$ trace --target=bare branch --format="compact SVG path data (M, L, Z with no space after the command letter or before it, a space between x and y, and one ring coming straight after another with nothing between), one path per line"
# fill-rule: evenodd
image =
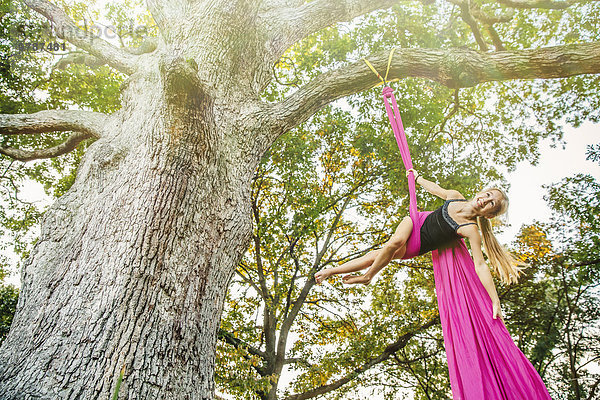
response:
M325 253L329 248L330 243L333 233L337 230L339 222L344 212L352 199L352 195L358 187L355 187L348 193L346 198L340 209L337 213L331 226L328 232L325 240L323 244L322 249L318 252L314 262L312 270L316 270L316 269L320 264Z
M111 66L127 74L132 74L135 68L136 57L96 36L79 28L67 15L64 10L46 0L23 0L25 4L32 9L45 16L56 27L57 36L88 52L93 56L104 61Z
M282 7L272 8L264 14L264 20L274 25L270 28L272 38L268 46L271 50L273 61L278 60L285 51L295 43L311 34L336 23L349 21L361 15L380 9L389 8L399 0L315 0L296 7Z
M483 24L493 43L496 51L505 51L504 46L497 32L493 26L496 23L506 23L511 21L514 16L514 9L508 9L503 14L497 15L491 15L481 9L480 5L472 1L468 1L468 9L472 17ZM456 5L459 0L448 0ZM475 21L472 22L476 25Z
M281 327L280 340L278 346L282 352L285 347L285 341L290 328L304 302L310 290L315 283L315 278L311 275L304 285L299 296L292 304L292 311L286 315ZM316 256L309 274L312 275L316 271L320 264L325 253L329 248L330 241L333 234L338 227L338 224L345 210L352 199L352 195L358 187L356 187L340 198L346 197L340 209L337 213L329 229L324 243L320 251L318 248L318 241L317 239ZM338 202L337 199L334 204Z
M470 27L476 41L481 51L487 51L488 49L487 45L484 40L478 25L471 13L471 2L468 0L450 0L450 2L459 6L461 10L461 17L466 24Z
M265 302L269 299L265 297L264 296L264 295L261 290L250 277L247 277L239 271L240 268L244 270L244 272L248 273L246 269L241 265L239 265L237 270L236 268L236 273L245 283L249 285L262 297Z
M279 363L283 362L288 335L293 323L301 309L311 289L315 285L315 280L314 276L310 276L306 282L297 298L292 304L291 311L287 312L287 305L286 308L286 315L281 325L279 337L277 344L277 354ZM311 269L310 275L316 271L325 252L327 251L331 237L337 228L339 221L346 208L351 200L351 195L356 189L352 189L348 194L344 202L334 219L329 230L325 241L321 250L316 249L318 254Z
M425 360L434 356L440 353L442 349L438 349L432 353L426 354L422 356L407 360L408 359L400 359L397 355L395 352L393 357L397 364L404 365L408 365L413 364L419 361Z
M259 281L262 297L271 301L274 300L272 296L269 292L267 287L266 280L264 273L264 269L262 261L262 247L260 227L260 211L256 204L256 199L253 197L251 206L252 208L252 213L257 229L256 234L251 235L254 242L255 254L256 270L258 274Z
M259 350L249 345L241 340L237 338L231 333L219 327L217 334L218 339L223 341L233 346L237 349L245 349L249 353L243 357L247 360L251 360L253 355L259 357L264 361L268 359L266 353ZM265 367L260 365L256 365L253 363L252 365L254 369L259 375L264 376L268 373Z
M50 148L34 150L30 151L18 149L10 147L0 147L0 153L19 161L29 161L37 159L53 158L67 153L75 149L79 143L86 139L91 138L91 134L80 132L76 132L70 136L66 141L56 146Z
M453 107L448 114L444 117L442 122L440 126L440 131L444 131L445 130L445 126L448 121L459 110L460 104L459 93L459 89L454 90L454 98Z
M399 337L396 341L385 348L380 355L367 361L362 365L351 371L343 377L329 384L323 385L303 393L287 396L284 400L303 400L313 398L335 390L342 386L374 366L388 359L398 351L406 346L410 340L418 333L440 322L438 315L421 326Z
M515 13L514 9L503 10L503 13L499 15L491 15L481 9L479 5L476 3L471 2L470 4L471 6L470 11L473 16L478 20L485 24L506 23L510 22L513 18Z
M251 354L259 357L265 360L269 357L266 353L255 348L241 340L236 337L231 333L221 328L219 328L218 334L218 338L229 344L234 346L236 348L243 348L247 350Z
M587 261L586 261L574 264L572 265L576 267L585 266L598 264L600 263L600 259L595 259Z
M397 49L390 70L389 79L411 77L418 77L430 79L451 88L471 87L484 82L517 79L538 79L559 78L582 74L600 74L600 42L588 43L548 47L539 49L488 53L477 52L469 49L451 49L447 50L429 49ZM377 84L378 80L363 61L358 61L335 70L323 73L281 102L273 106L275 123L272 140L282 133L304 121L325 105L339 98L365 90ZM368 58L376 69L385 72L389 52L381 52Z
M294 262L295 268L294 273L290 281L289 287L286 296L286 300L283 315L284 321L287 317L291 304L291 297L292 293L295 288L295 282L297 278L298 273L300 269L300 263L299 258L295 256L294 251L295 244L300 240L297 238L292 242L291 242L289 248L288 246L290 256Z
M487 31L491 38L494 45L496 51L506 51L506 50L498 33L495 29L492 24L488 24L486 25L485 26Z

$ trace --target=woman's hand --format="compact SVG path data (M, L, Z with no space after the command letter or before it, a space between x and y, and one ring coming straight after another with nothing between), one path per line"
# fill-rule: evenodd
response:
M501 309L500 302L501 301L497 300L493 302L493 319L496 319L498 318L504 322Z
M418 176L418 172L414 169L412 168L407 170L406 171L406 177L408 178L410 172L412 172L415 177L415 180Z

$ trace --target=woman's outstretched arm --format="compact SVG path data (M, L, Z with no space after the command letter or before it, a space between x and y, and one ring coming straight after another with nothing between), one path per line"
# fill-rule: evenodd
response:
M469 239L476 272L481 282L491 298L493 306L493 319L499 318L502 319L502 316L499 297L489 268L483 257L481 237L479 231L475 225L462 227L463 234Z
M437 184L424 178L413 169L412 170L417 178L416 181L419 184L430 193L441 198L445 200L452 199L463 199L464 197L461 193L455 190L450 190L443 188Z

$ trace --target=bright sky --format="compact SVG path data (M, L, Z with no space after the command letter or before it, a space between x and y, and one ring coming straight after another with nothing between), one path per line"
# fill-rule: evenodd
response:
M522 224L529 224L535 220L544 221L549 220L550 210L543 199L546 192L541 186L558 182L563 178L579 173L588 173L600 181L600 165L585 159L587 145L600 142L600 125L595 125L591 123L586 123L578 128L565 128L565 137L566 145L564 149L560 146L556 148L550 148L548 141L541 146L541 157L538 165L534 166L524 162L520 163L514 172L510 174L508 181L512 184L508 193L510 204L508 221L511 225L504 233L498 236L503 244L508 244L514 240Z

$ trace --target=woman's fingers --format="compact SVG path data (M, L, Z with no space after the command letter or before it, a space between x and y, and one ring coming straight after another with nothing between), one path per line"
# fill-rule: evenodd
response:
M314 274L315 280L317 284L321 284L329 275L325 270L322 270Z
M500 304L493 304L493 319L498 319L498 318L503 321L502 313L501 311Z
M315 280L317 284L320 284L322 281L323 280L321 272L318 272L314 274Z

